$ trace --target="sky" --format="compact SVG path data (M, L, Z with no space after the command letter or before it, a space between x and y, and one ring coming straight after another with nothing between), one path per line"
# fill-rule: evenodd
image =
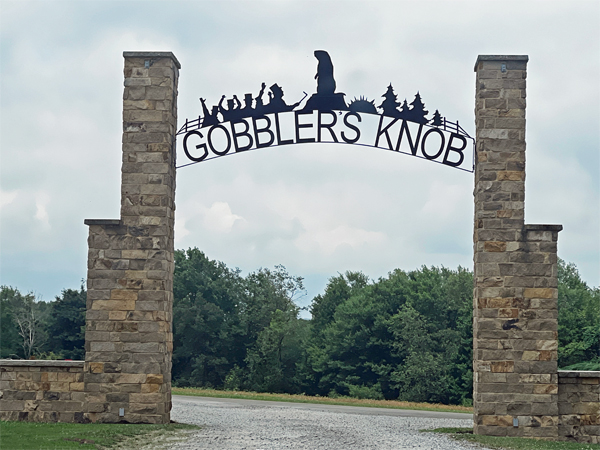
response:
M576 264L583 279L591 286L600 285L600 3L596 1L497 1L493 0L461 1L260 1L114 1L0 0L0 282L50 301L65 288L79 288L86 276L87 230L83 220L119 218L123 79L123 51L172 51L181 63L178 104L179 124L202 113L199 96L216 105L222 95L257 94L262 82L282 85L288 104L316 91L314 49L327 50L333 61L338 92L345 92L347 100L363 96L379 105L390 82L399 99L411 101L418 90L430 114L436 109L474 136L475 75L473 68L478 55L529 55L527 86L527 149L525 221L530 224L563 224L559 239L559 257ZM373 148L331 144L303 144L257 150L193 165L177 171L175 248L197 247L209 256L245 273L281 263L292 275L305 277L306 294L300 301L303 306L324 289L329 278L349 270L361 270L375 281L395 269L413 270L423 266L472 267L473 174L439 164Z

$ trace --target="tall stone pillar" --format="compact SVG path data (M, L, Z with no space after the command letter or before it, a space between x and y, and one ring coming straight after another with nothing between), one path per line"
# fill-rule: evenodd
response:
M526 436L554 438L558 437L557 318L557 240L561 225L524 225L525 175L525 124L527 56L479 56L475 66L476 78L476 135L474 251L474 432L478 434L506 436Z
M177 91L179 63L171 52L125 52L123 111L121 218L117 220L85 220L89 226L88 251L88 288L84 377L87 406L86 418L94 422L169 423L171 399L172 312L173 252L175 173L175 142L177 111Z

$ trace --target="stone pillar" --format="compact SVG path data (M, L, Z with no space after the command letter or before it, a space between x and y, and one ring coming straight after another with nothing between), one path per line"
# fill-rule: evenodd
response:
M171 52L125 52L123 111L121 215L120 220L85 220L89 226L88 253L88 288L84 377L87 405L86 418L93 422L169 423L171 400L172 310L173 251L175 172L175 142L177 111L177 91L179 63Z
M506 436L526 436L552 438L558 437L557 311L557 240L561 225L524 225L526 70L528 56L479 56L475 66L476 77L476 140L474 250L474 340L474 432L478 434Z

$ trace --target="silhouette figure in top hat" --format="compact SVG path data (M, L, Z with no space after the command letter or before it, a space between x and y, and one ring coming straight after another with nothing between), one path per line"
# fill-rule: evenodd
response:
M239 110L240 117L247 117L251 116L255 114L255 110L252 106L253 98L251 93L246 93L244 97L244 107Z
M284 92L280 86L276 83L270 87L270 92L268 93L270 101L269 104L265 105L264 110L265 113L270 113L291 111L301 103L299 102L292 105L287 105L283 99Z

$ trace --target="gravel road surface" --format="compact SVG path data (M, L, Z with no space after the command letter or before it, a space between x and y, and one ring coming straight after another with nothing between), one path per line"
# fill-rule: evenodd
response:
M180 450L277 450L281 449L340 450L392 450L417 449L464 450L478 448L467 443L458 443L443 435L435 433L420 433L420 429L444 427L472 427L472 417L465 414L329 405L309 404L183 396L173 396L172 419L179 422L201 425L202 429L185 442L176 443L170 448Z

